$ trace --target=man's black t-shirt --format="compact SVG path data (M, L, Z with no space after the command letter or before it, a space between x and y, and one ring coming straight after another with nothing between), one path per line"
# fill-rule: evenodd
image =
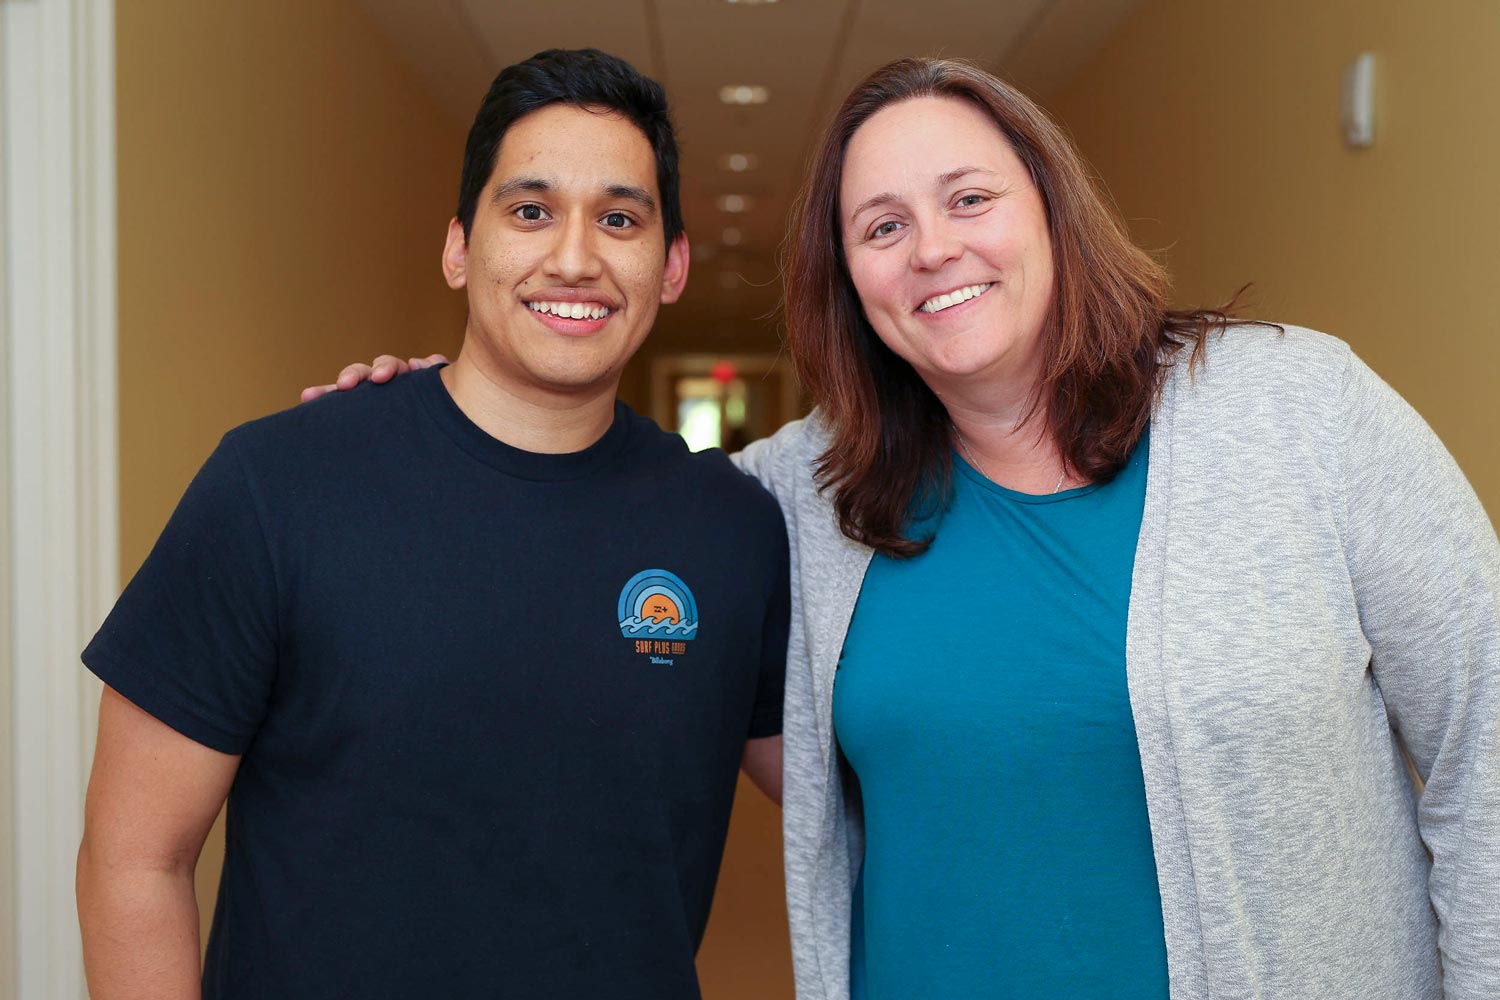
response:
M788 613L787 538L775 501L718 452L697 454L620 404L610 431L587 451L565 455L528 454L494 440L463 416L434 369L296 408L231 431L199 473L146 562L83 657L90 668L126 698L198 743L243 756L229 799L226 856L204 978L207 997L435 997L696 998L694 953L705 929L745 738L778 734Z

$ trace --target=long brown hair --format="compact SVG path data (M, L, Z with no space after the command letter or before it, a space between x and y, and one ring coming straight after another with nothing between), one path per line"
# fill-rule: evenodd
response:
M854 133L883 106L917 97L949 96L974 102L993 118L1030 174L1047 210L1057 288L1043 342L1043 374L1027 420L1041 415L1070 469L1089 481L1105 481L1120 470L1144 430L1167 367L1184 346L1199 360L1207 337L1230 322L1226 310L1168 310L1169 279L1163 267L1133 243L1064 132L1033 101L981 69L958 60L906 58L883 66L854 88L821 140L794 210L783 264L789 343L799 375L833 430L833 440L817 462L819 487L834 490L834 506L844 535L890 555L907 557L925 551L931 540L905 536L913 505L944 501L951 476L951 425L945 408L912 367L883 344L866 319L844 258L838 196L846 151Z

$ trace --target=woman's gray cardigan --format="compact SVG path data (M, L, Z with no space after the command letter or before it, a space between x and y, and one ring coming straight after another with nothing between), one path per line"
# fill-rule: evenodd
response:
M1127 679L1143 767L1165 927L1172 1000L1271 998L1275 1000L1496 1000L1500 993L1500 546L1479 502L1452 459L1421 418L1341 342L1311 331L1237 327L1210 344L1205 367L1172 369L1152 421L1147 489L1127 619ZM792 541L793 615L785 707L785 836L787 892L799 1000L847 999L851 886L863 852L859 806L845 797L830 717L835 668L871 551L844 538L809 472L829 437L817 413L746 449L740 461L779 497ZM1025 899L995 899L995 906L1026 907ZM1426 785L1418 796L1406 758Z

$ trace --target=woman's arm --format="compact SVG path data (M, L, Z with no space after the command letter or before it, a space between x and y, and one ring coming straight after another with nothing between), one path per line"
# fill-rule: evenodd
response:
M344 368L333 383L305 387L301 392L300 399L304 403L330 392L352 389L366 380L379 384L387 382L397 375L439 364L445 364L450 361L445 355L435 353L424 358L411 358L404 361L393 355L382 355L376 358L372 364L355 363Z
M1433 859L1428 891L1438 919L1445 995L1456 1000L1500 997L1500 542L1476 495L1445 448L1415 411L1358 359L1351 359L1343 389L1345 548L1363 630L1371 647L1371 668L1390 717L1425 785L1418 804L1418 828Z

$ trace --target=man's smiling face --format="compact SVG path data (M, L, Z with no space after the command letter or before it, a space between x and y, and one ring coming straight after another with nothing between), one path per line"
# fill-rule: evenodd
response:
M481 193L467 240L457 219L451 222L443 266L450 287L467 289L469 309L465 348L491 380L518 394L590 394L613 389L624 366L650 331L660 304L676 301L685 282L688 264L686 239L680 236L669 248L665 242L654 154L640 128L614 112L553 103L518 120L504 133L491 177Z

